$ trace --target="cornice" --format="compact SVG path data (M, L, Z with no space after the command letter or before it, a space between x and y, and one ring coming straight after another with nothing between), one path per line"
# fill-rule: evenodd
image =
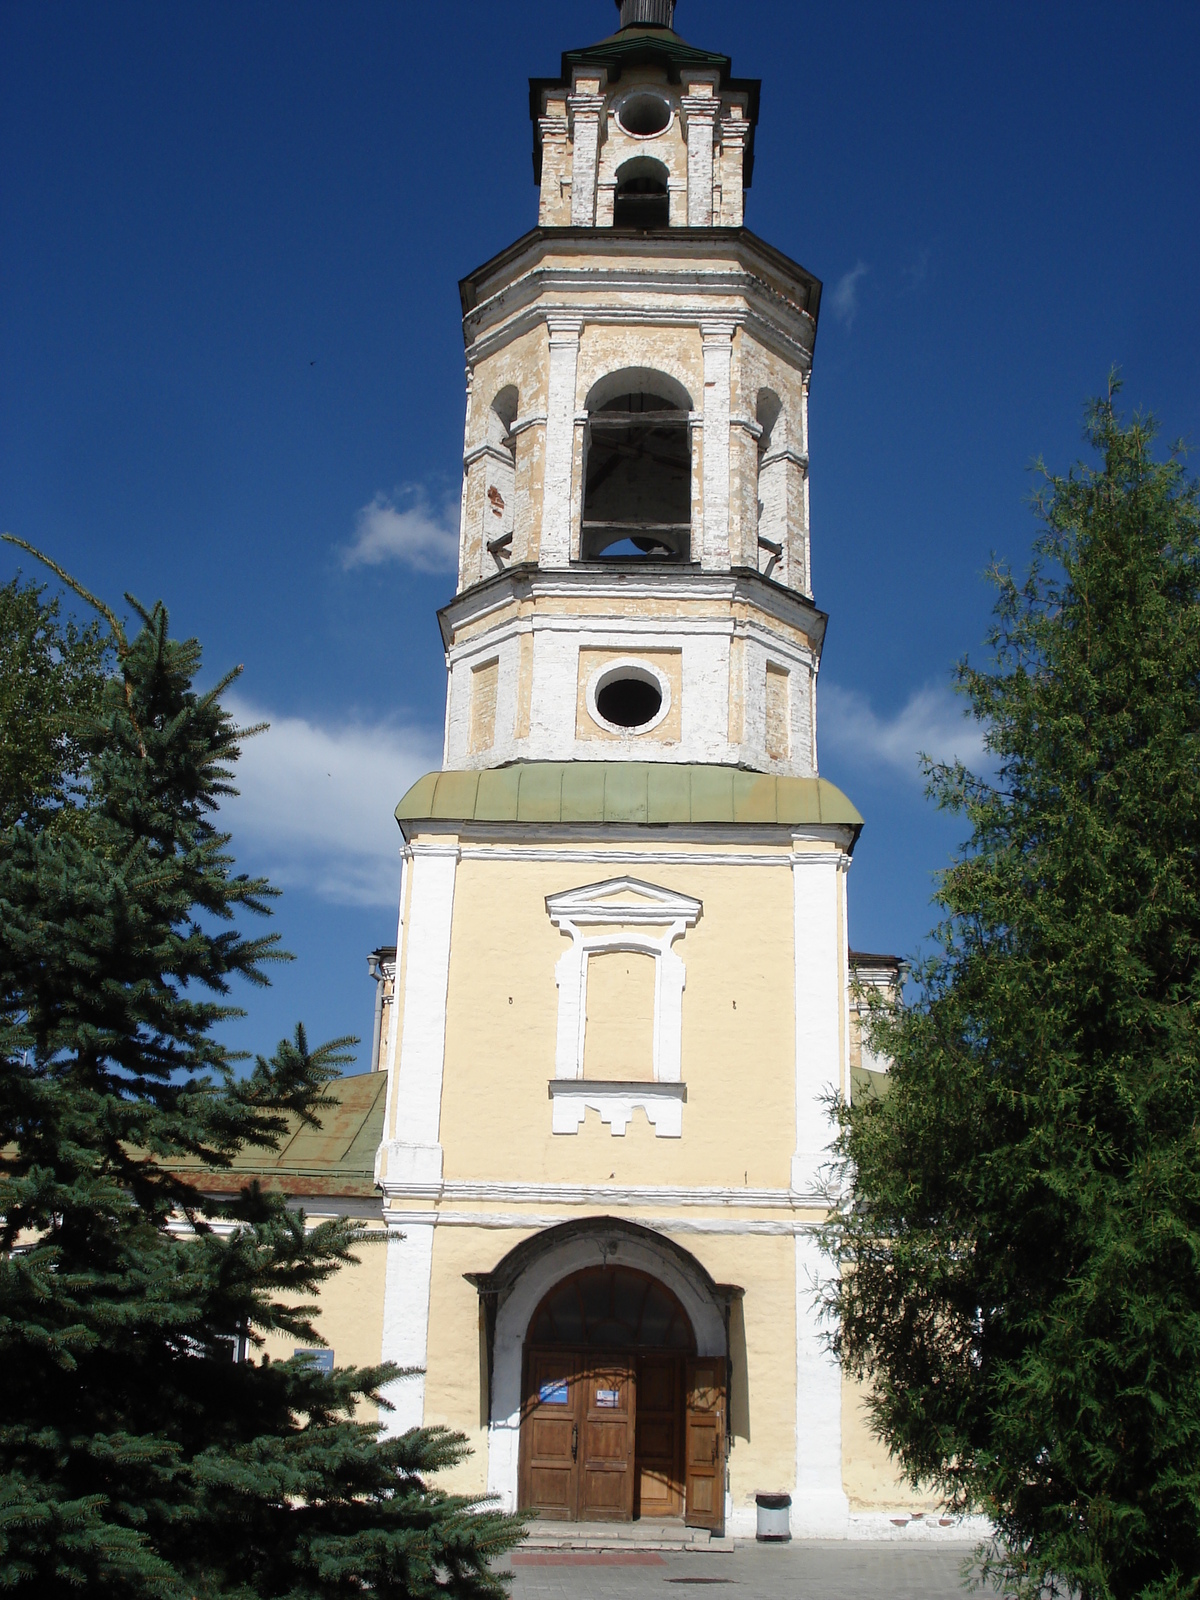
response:
M694 565L651 567L639 562L620 568L616 562L577 563L565 568L542 568L530 562L510 566L461 592L437 612L445 650L450 652L457 628L513 604L535 602L542 598L569 597L605 598L621 603L638 598L717 602L752 605L766 616L806 634L819 658L829 617L809 599L749 568L735 567L722 572L704 572Z
M473 343L472 327L482 327L497 314L496 302L508 296L519 280L553 268L540 268L537 264L562 252L611 258L610 274L619 279L623 275L630 290L670 289L672 280L690 272L704 283L721 276L719 269L698 275L694 262L738 260L741 270L732 275L759 285L775 306L808 325L808 347L815 338L822 287L820 280L745 227L674 227L650 232L576 226L533 229L459 282L466 342ZM588 267L582 275L592 280L606 269L600 264ZM659 265L638 271L641 262L652 260ZM663 258L674 259L672 265L662 266Z

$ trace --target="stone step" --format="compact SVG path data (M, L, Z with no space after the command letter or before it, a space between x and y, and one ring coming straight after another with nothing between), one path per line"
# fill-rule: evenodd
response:
M531 1524L529 1534L520 1548L530 1551L581 1550L585 1551L626 1550L715 1553L733 1551L734 1543L731 1539L715 1537L706 1530L689 1528L679 1523L573 1523L539 1520Z

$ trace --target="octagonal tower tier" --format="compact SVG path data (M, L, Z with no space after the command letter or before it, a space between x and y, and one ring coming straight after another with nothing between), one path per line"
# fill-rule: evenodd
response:
M743 226L743 193L750 180L760 84L732 77L729 58L691 47L670 30L667 0L618 0L626 26L601 44L565 54L560 78L531 80L535 175L540 185L539 226L461 282L468 378L458 594L440 615L450 674L444 764L453 770L535 760L622 760L724 764L790 776L816 776L815 683L826 618L812 603L808 501L807 399L821 283Z

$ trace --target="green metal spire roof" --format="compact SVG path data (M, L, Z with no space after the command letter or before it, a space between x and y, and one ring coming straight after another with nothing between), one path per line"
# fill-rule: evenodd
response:
M426 774L413 785L395 809L400 826L432 820L501 823L630 824L837 825L852 828L856 837L864 821L847 797L826 779L781 777L714 765L620 762L532 762L479 771L448 771Z

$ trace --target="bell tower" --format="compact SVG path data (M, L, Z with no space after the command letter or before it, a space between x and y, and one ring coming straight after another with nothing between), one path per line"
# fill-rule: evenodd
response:
M404 853L384 1127L375 1170L389 1232L383 1354L407 1372L391 1389L388 1429L443 1423L468 1433L475 1453L454 1484L558 1521L681 1519L697 1529L754 1532L756 1488L792 1492L795 1531L843 1535L842 1376L828 1354L809 1286L818 1270L830 1093L849 1095L854 1080L845 878L863 819L817 769L816 686L827 617L814 604L809 529L808 392L821 292L819 280L746 227L761 86L674 32L674 0L619 0L616 32L562 57L559 75L529 83L537 225L461 281L467 391L457 591L439 614L449 674L443 770L423 776L397 805Z
M559 76L530 83L538 226L461 282L468 379L458 594L440 615L450 674L445 759L448 769L493 767L517 761L606 760L706 763L805 778L816 777L815 687L826 617L812 603L806 406L821 287L813 276L751 233L743 222L759 108L759 81L733 77L729 57L692 47L674 33L671 0L619 0L619 30L601 43L564 54Z

